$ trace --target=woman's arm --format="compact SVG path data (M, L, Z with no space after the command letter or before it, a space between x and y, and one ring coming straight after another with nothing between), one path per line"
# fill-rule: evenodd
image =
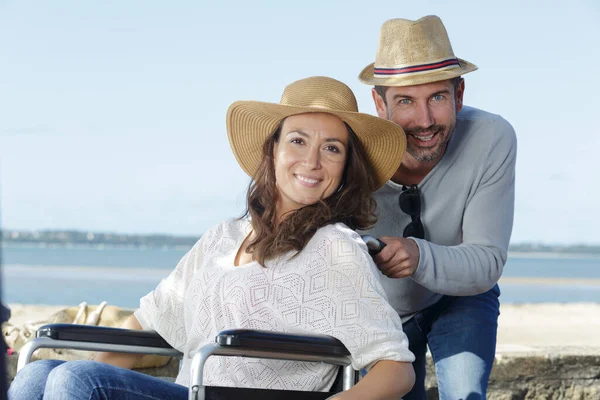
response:
M379 279L380 274L359 235L342 224L336 224L321 228L312 239L296 261L303 262L297 269L304 274L304 282L312 282L324 282L318 290L307 290L301 301L302 307L325 317L319 319L311 318L300 318L301 328L307 331L328 335L339 339L348 349L353 368L357 370L373 366L368 374L353 388L346 393L340 394L340 399L358 399L362 398L375 399L399 398L410 390L414 383L414 371L411 363L416 359L409 349L408 339L402 330L402 323L397 313L388 302Z
M227 221L207 231L179 262L173 271L159 283L155 290L149 293L140 300L140 307L122 324L122 328L137 330L149 329L156 332L171 345L176 349L187 342L184 323L185 319L183 308L185 291L197 269L203 264L203 247L207 241L218 240ZM95 357L96 361L102 362L124 368L130 369L145 355L141 354L100 352Z
M101 352L96 353L95 361L102 362L127 369L131 369L136 363L140 359L144 356L143 354L121 353ZM143 329L136 317L133 314L127 318L122 325L121 328L136 330L143 330Z
M396 400L407 394L413 387L415 380L415 374L411 363L385 360L382 360L377 362L364 378L349 390L334 396L330 399L341 400L367 399L378 400Z

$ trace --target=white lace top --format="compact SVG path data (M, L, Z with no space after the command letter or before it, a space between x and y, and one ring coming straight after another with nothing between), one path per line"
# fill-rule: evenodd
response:
M414 361L414 356L408 349L407 338L402 331L400 318L388 303L378 279L379 273L359 235L341 223L320 228L299 255L289 260L292 254L265 262L266 268L254 262L235 267L234 258L251 228L248 220L228 220L207 231L179 263L174 271L152 292L141 299L140 308L134 313L143 328L157 331L165 340L185 355L176 383L188 385L191 359L196 351L206 343L214 343L215 337L222 330L240 328L282 331L286 332L328 334L341 340L351 353L354 369L369 368L378 360ZM204 380L206 385L317 391L328 391L335 378L337 367L322 363L312 363L246 358L213 356L206 362Z

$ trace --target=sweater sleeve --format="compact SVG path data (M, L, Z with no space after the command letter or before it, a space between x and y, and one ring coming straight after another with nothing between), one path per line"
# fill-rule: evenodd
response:
M203 253L202 247L208 235L206 233L179 262L176 267L167 278L163 279L155 289L140 300L140 308L133 313L145 330L154 330L173 347L181 351L187 340L185 325L183 302L185 292L194 273L202 263Z
M408 350L408 340L402 329L401 320L390 304L378 279L378 271L359 235L341 224L320 229L312 240L311 250L307 249L312 254L305 264L307 277L305 281L310 283L307 288L301 310L301 322L303 330L329 335L337 338L345 345L351 354L353 369L371 368L378 360L391 360L405 362L414 362L414 355Z
M462 243L454 246L442 246L420 239L414 239L419 247L420 257L419 266L411 278L421 285L434 292L446 295L462 296L479 294L492 288L500 278L507 258L508 247L513 225L515 189L515 170L517 142L514 130L508 122L501 118L495 121L494 128L499 131L490 142L490 146L485 154L486 159L480 180L476 182L465 208L462 226Z

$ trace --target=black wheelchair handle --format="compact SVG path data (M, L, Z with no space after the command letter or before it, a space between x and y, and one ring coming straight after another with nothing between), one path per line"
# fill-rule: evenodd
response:
M379 239L369 235L363 235L362 238L365 243L367 246L370 255L373 257L383 250L383 249L386 245L386 243L385 243Z

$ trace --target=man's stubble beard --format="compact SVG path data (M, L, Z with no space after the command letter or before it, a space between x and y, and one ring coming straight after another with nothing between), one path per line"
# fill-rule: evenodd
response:
M445 125L435 125L427 129L418 128L405 131L407 135L416 134L426 132L437 132L439 143L433 148L424 149L414 146L407 142L407 152L417 161L421 163L428 163L438 161L442 157L450 137L454 129L454 126L448 127Z
M438 145L431 149L421 149L412 145L407 141L407 151L414 159L420 163L429 163L441 159L450 137L454 130L455 124L449 127L445 125L437 124L427 128L420 128L404 129L404 131L407 136L422 133L436 133L439 135L444 135ZM393 122L390 118L389 111L386 110L387 119Z

